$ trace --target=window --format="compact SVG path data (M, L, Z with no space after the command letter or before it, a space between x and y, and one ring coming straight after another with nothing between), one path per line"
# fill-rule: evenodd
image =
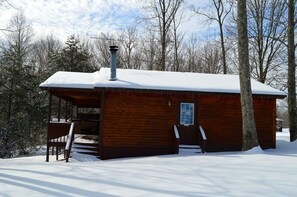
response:
M180 124L183 125L187 126L192 125L194 125L194 103L181 103L180 106Z

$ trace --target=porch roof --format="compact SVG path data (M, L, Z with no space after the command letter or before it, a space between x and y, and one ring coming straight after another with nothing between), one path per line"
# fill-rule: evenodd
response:
M44 82L40 84L40 87L44 89L53 88L66 88L83 89L106 88L119 88L128 89L151 90L183 91L217 93L231 93L239 94L240 92L239 75L208 74L183 72L150 71L146 70L120 69L117 69L117 80L113 81L110 81L110 68L101 68L100 71L92 73L64 72L60 71L51 76ZM252 93L258 95L268 95L272 96L285 97L285 93L252 79L251 81L252 89Z

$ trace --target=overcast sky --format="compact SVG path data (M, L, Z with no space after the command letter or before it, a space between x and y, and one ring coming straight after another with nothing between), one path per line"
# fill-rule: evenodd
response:
M73 34L88 38L92 36L97 36L101 33L116 33L121 29L135 24L135 19L143 13L142 7L145 0L8 0L14 8L7 6L1 6L0 21L0 28L4 28L11 17L16 14L19 10L22 10L27 19L32 25L36 36L43 36L48 34L52 34L65 42L68 36ZM181 29L189 35L194 32L198 34L200 39L203 39L215 36L216 33L209 33L210 26L203 23L203 19L198 17L185 6L183 9L186 15L185 22ZM204 6L209 0L186 0L187 5L199 2L198 6Z

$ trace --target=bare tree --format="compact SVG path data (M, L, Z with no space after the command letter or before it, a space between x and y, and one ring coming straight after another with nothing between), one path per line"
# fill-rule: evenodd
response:
M152 31L148 31L148 34L142 39L141 40L141 54L143 55L142 60L146 66L144 66L145 69L150 70L156 70L158 66L157 59L158 61L158 55L160 52L160 47L158 44L158 42L155 33Z
M221 73L222 69L222 66L221 61L222 61L221 57L222 57L220 48L216 44L215 42L208 42L201 50L199 59L200 58L201 58L200 71L198 72L204 73L208 73L217 74Z
M184 19L184 15L182 12L179 16L175 15L173 17L173 35L172 37L174 45L173 48L173 69L174 71L178 71L180 70L181 58L182 42L185 34L178 31L180 29L180 25L181 25Z
M128 27L128 28L123 30L121 35L120 36L121 50L120 49L122 64L123 64L123 68L132 68L136 69L140 67L139 61L137 64L136 61L137 57L135 56L136 50L136 48L138 44L138 33L136 28L134 27Z
M287 32L288 40L288 107L289 117L290 137L290 141L295 141L297 138L297 123L296 102L296 78L295 73L296 73L295 52L294 30L295 26L295 0L288 0L288 34Z
M253 108L253 102L250 77L249 59L248 40L247 21L247 17L246 0L241 0L236 3L238 3L237 18L238 40L238 48L239 68L239 72L241 96L242 119L243 139L242 146L242 150L248 150L258 145L258 141L255 122Z
M52 35L42 38L36 41L33 45L32 57L31 57L33 62L35 63L35 69L39 76L40 76L45 79L47 77L51 74L49 69L49 65L52 57L56 51L60 50L62 47L62 43Z
M273 71L277 69L284 63L281 57L285 55L285 47L283 44L286 39L286 28L281 24L285 24L286 19L283 15L286 11L286 2L282 0L248 0L248 19L249 29L250 57L252 68L252 73L256 79L262 83L268 83L272 80L274 80L274 76L271 76L271 79L268 79L270 73L274 75ZM282 74L279 70L276 74Z
M192 35L188 41L185 45L183 51L183 58L181 58L181 62L183 62L183 64L181 68L181 71L195 72L202 73L207 73L218 74L222 72L222 65L221 52L219 44L215 41L209 41L200 46L197 38L195 34L192 34Z
M10 8L12 8L16 9L10 2L9 0L0 0L0 10ZM10 27L3 28L5 27L0 26L0 31L6 34L5 32L13 32L13 30L11 29L8 28ZM0 13L0 18L1 16L1 11Z
M167 69L166 64L166 57L168 53L168 46L170 42L169 36L172 29L172 24L175 16L182 4L184 0L151 0L148 5L144 7L145 11L146 11L147 15L144 19L145 21L149 22L152 27L157 29L159 33L159 40L161 47L160 66L157 70L165 70Z
M187 43L186 43L184 48L185 64L182 69L182 71L195 72L199 72L200 65L203 63L198 61L202 60L200 59L202 58L198 58L199 52L197 35L193 34L190 36L190 38Z
M199 15L205 16L208 20L217 22L219 27L219 31L221 48L222 51L221 56L222 54L223 72L225 74L227 74L227 68L228 70L226 59L226 50L225 43L224 28L224 24L226 20L232 9L234 0L211 0L212 7L213 5L215 9L215 14L211 14L213 13L210 11L209 12L201 11L201 9L195 8L194 4L193 6L192 4L191 9L197 13Z
M110 55L109 46L114 44L114 36L109 34L105 35L106 34L101 34L100 37L96 38L95 37L94 48L95 58L97 61L98 67L109 67L110 63L110 59L109 61Z

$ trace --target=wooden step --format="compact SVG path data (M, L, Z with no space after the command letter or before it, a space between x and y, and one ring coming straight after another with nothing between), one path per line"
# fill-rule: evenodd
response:
M200 149L200 146L198 145L188 145L180 144L179 147L181 149Z
M96 161L101 158L99 158L99 142L97 141L98 137L99 136L93 135L89 135L75 134L74 142L73 142L71 151L72 159L73 160L82 162L87 161Z
M99 153L98 152L86 151L76 151L77 153L82 154L91 155L99 157Z
M81 146L84 147L82 146L89 147L99 147L99 144L97 143L86 143L78 142L74 142L73 145L77 146Z
M73 145L72 152L76 152L82 154L92 155L97 156L99 155L99 148L98 143L86 143L77 142L73 143Z
M98 152L99 150L99 148L97 147L74 147L75 150L80 151L89 151Z

